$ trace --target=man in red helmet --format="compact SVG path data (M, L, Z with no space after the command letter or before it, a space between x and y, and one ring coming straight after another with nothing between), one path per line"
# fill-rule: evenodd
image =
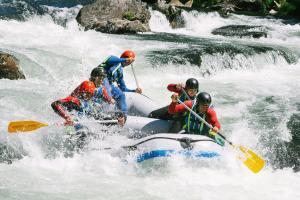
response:
M99 110L94 107L95 103L92 99L94 96L96 91L96 87L93 81L83 81L71 94L71 95L63 99L58 100L53 102L51 105L54 111L60 116L65 119L65 125L74 126L75 126L75 129L78 128L79 124L75 124L74 120L77 118L82 116L93 117L95 118L99 114ZM103 101L110 102L111 100L110 96L105 95L102 97ZM122 125L124 124L124 120L122 116L118 115L119 124ZM73 115L70 114L73 112Z
M115 56L110 56L103 62L98 66L105 69L107 76L107 80L104 81L104 83L108 89L108 90L113 98L117 101L117 105L118 107L126 117L127 114L127 106L125 97L124 92L131 92L142 93L142 89L140 88L132 89L128 89L123 78L123 67L125 67L131 64L135 61L135 54L134 52L130 50L126 50L121 54L120 58Z
M58 100L53 102L51 105L54 111L60 116L65 119L65 123L63 124L73 126L74 122L71 116L70 112L74 111L78 113L83 113L87 112L88 104L89 101L93 96L96 88L94 83L91 81L84 81L73 91L71 95L63 99Z

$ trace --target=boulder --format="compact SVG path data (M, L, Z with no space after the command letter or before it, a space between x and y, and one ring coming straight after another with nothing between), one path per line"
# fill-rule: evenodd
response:
M25 79L25 76L19 67L19 60L13 56L9 54L2 52L0 52L0 79L4 78L12 80L19 79Z
M213 30L212 33L212 34L217 35L227 36L236 37L250 37L254 38L267 37L267 32L265 27L261 26L257 26L239 25L230 25L222 27Z
M85 30L92 29L103 32L108 33L114 33L118 34L125 33L133 33L150 31L149 22L150 17L150 13L147 9L145 4L140 1L132 0L97 0L93 3L85 6L81 9L76 18L79 24L83 26Z
M177 4L174 3L174 1L172 5L170 0L168 4L168 1L160 0L162 1L157 1L157 3L153 4L153 9L156 10L157 10L165 15L170 23L171 27L174 28L180 28L184 27L185 24L184 19L181 14L183 10L182 7L178 7L179 4Z

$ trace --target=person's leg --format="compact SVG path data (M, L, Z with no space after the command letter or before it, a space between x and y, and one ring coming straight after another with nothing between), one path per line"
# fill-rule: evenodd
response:
M160 108L151 112L148 117L153 118L168 120L172 118L172 115L168 113L168 107L170 106L166 106L161 108Z
M115 99L117 103L117 107L126 115L127 115L127 108L126 99L125 95L119 88L112 85L111 88L113 89L111 90L113 98Z
M183 126L185 122L185 116L181 113L177 113L179 114L173 115L173 121L171 125L171 128L169 129L169 133L179 133L183 128Z

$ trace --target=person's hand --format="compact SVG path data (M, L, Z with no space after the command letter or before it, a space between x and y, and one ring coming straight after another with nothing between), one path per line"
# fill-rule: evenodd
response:
M116 103L115 99L111 98L110 102L108 103L112 104L115 104Z
M118 120L118 124L121 126L124 126L125 122L126 121L124 116L120 117L116 120Z
M179 97L178 93L173 93L173 95L171 97L173 103L176 103L177 102Z
M212 132L213 130L216 134L217 132L218 134L219 128L215 126L215 127L212 128Z
M72 121L71 117L67 117L64 124L66 126L73 126L74 124L73 119Z
M141 94L142 93L142 89L140 88L136 88L135 92Z
M183 84L181 83L177 84L176 85L176 89L178 90L182 90L183 88Z

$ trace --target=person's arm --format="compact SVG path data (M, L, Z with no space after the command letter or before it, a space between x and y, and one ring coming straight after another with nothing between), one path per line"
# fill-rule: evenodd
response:
M111 103L112 99L111 95L110 97L105 87L103 86L102 88L103 98L106 102Z
M136 91L132 89L128 89L126 86L125 82L123 78L123 76L120 78L119 78L117 82L120 89L124 92L134 92Z
M178 93L182 93L182 90L181 92L182 89L180 89L184 87L179 88L178 85L179 84L169 84L167 87L168 90L172 92Z
M68 113L64 108L61 101L59 100L55 101L51 104L51 106L55 113L56 113L60 116L66 120L71 117L70 116L69 114L68 116Z
M208 115L210 120L210 124L212 125L214 131L217 132L218 132L219 129L220 131L221 126L219 122L215 111L211 108L209 108L207 112Z
M68 110L79 110L80 108L79 104L78 99L75 98L71 96L67 97L67 98L55 101L51 104L51 106L55 113L56 113L60 116L66 120L66 124L71 125L73 124L73 122L70 115L68 114Z
M177 104L177 102L172 102L169 106L168 111L171 115L172 114L184 112L187 110L184 105L180 104ZM190 100L186 101L183 103L188 106L190 108L192 108L192 101Z
M108 65L115 65L119 63L123 63L126 62L126 58L121 58L114 56L112 56L106 61Z

